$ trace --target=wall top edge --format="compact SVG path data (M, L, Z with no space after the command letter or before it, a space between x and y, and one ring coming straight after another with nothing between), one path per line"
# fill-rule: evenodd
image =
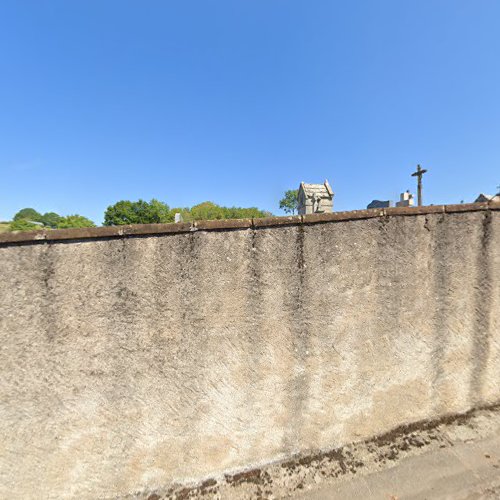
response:
M500 203L483 202L476 203L453 205L436 205L417 207L396 207L359 210L321 214L261 218L200 221L189 223L145 224L54 230L41 230L21 232L10 232L0 234L0 246L53 242L99 239L120 238L138 236L150 236L167 234L186 233L197 231L219 231L241 229L273 227L346 221L381 217L410 216L443 213L457 213L483 211L495 211L500 210Z

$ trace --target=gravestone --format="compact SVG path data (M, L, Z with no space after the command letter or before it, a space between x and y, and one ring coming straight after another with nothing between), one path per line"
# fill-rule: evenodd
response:
M414 198L413 193L412 195L408 189L406 192L400 194L400 201L396 202L396 207L409 207L414 206Z

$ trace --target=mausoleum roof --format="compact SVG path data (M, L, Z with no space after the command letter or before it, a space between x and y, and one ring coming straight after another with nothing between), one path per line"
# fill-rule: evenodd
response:
M322 184L307 184L302 181L300 186L303 191L307 197L319 196L323 198L330 198L333 196L333 192L327 180Z
M499 202L500 200L500 192L495 195L491 195L482 193L476 198L475 202L481 202L488 201Z

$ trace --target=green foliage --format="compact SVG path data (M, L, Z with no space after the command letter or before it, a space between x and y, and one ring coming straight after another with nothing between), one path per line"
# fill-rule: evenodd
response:
M279 204L279 208L283 210L287 213L294 215L298 208L298 190L289 190L284 193L284 197L280 200Z
M104 225L108 226L115 225L133 224L138 222L137 206L141 201L135 203L130 201L122 200L107 208L104 215Z
M153 198L149 203L146 212L146 223L164 223L173 222L175 216L171 212L168 205Z
M183 221L188 222L198 220L236 219L265 217L273 215L269 212L263 211L255 207L244 208L240 207L223 207L209 201L204 202L189 208L177 208L169 209L167 204L154 199L148 202L140 199L136 201L122 200L107 208L104 215L104 226L112 226L130 224L168 223L174 221L175 213L181 213ZM61 216L54 212L48 212L42 215L33 208L26 208L19 211L14 218L14 222L9 226L9 230L16 231L48 228L55 229L69 228L96 227L92 221L80 215Z
M11 222L9 227L9 231L22 231L41 230L45 228L42 225L36 224L25 219L18 219Z
M260 218L268 216L270 212L264 212L255 207L246 208L236 207L231 207L227 208L223 207L224 213L224 219L232 219L255 218Z
M76 215L71 215L64 217L60 217L56 227L59 229L74 228L95 227L95 225L92 221L85 217L80 215L74 214Z
M190 211L193 220L211 220L224 219L224 213L223 208L209 201L207 201L194 206L193 206Z
M47 227L53 228L57 228L59 223L63 218L61 216L54 212L49 212L47 213L46 213L42 216L40 221Z
M191 208L190 213L191 219L184 218L184 220L210 220L231 219L255 218L267 216L269 213L260 210L254 207L247 208L235 207L222 207L212 202L206 201Z
M10 231L27 230L49 228L53 229L58 228L89 227L94 227L95 225L91 220L79 215L71 215L66 217L62 217L58 214L54 212L48 212L42 215L33 208L24 208L17 213L14 217L14 219L10 226ZM38 222L42 224L33 224L33 222Z
M104 226L131 224L141 224L156 223L173 222L174 216L166 204L154 199L149 202L139 200L135 202L124 200L118 202L108 207L105 212L104 217Z
M25 220L37 222L42 222L42 215L34 209L32 208L24 208L15 214L13 220L16 221L21 220Z

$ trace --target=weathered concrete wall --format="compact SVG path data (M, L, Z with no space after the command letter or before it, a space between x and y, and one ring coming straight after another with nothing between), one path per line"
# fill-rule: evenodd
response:
M311 216L301 223L272 227L273 222L241 222L241 229L203 230L138 237L94 238L56 242L0 243L0 498L111 497L177 482L194 481L231 470L257 466L295 453L338 446L378 434L405 423L441 416L500 401L500 214L496 208L460 212L370 217L344 221Z

